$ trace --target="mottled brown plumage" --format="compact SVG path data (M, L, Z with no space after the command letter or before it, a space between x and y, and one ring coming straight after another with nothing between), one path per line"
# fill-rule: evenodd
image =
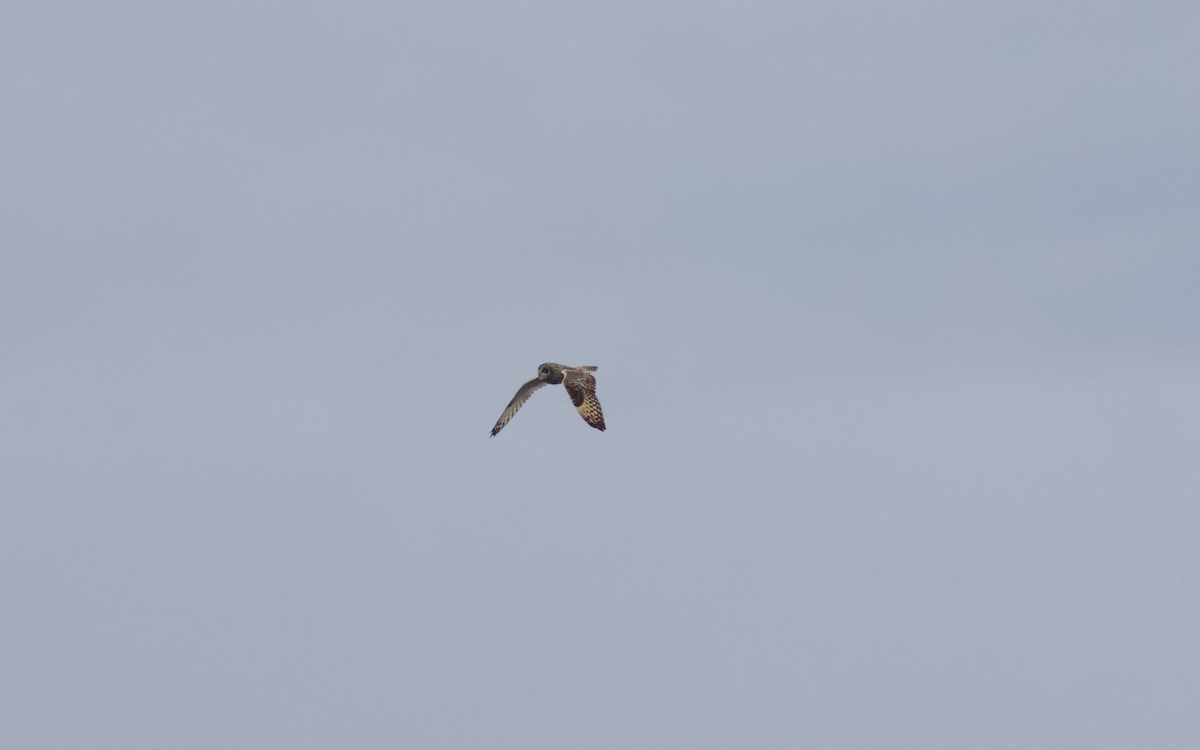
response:
M569 370L564 376L563 385L579 413L588 424L601 431L606 430L601 406L595 394L596 382L594 376L580 368L579 370ZM592 371L596 368L586 368Z
M538 376L522 385L504 411L491 431L491 436L495 436L510 420L535 391L548 384L563 384L573 403L584 420L591 426L602 431L606 429L601 407L595 393L596 381L591 373L597 370L597 366L568 367L554 363L544 363L539 368Z

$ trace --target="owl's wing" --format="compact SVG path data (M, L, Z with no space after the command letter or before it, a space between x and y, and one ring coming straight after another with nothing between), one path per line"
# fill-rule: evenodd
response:
M594 376L580 368L565 371L563 384L573 403L584 420L592 427L602 431L606 429L600 403L595 393L596 383ZM594 367L589 367L588 370L594 370Z
M521 386L496 423L491 432L493 437L506 425L535 391L547 384L543 379L534 378Z

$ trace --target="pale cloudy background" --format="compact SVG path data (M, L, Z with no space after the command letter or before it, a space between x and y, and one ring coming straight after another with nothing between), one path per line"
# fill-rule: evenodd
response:
M19 749L346 748L1194 748L1200 745L1200 11L1196 2L337 2L9 2L0 14L0 747ZM495 440L487 432L515 390L543 360L596 365L609 431L588 430L559 388L540 392Z

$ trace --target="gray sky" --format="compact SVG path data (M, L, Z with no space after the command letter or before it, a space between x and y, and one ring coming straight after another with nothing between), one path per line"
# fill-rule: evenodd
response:
M1200 6L1193 2L606 2L207 2L8 2L0 17L0 745L13 748L1112 748L1200 747ZM487 433L517 387L544 361L595 365L609 431L588 430L559 387L540 391L495 440Z

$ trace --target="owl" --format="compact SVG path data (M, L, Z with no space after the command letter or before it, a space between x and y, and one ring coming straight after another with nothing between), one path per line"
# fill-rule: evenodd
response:
M495 436L512 418L534 392L548 384L562 384L582 417L593 428L604 431L605 425L601 406L595 393L596 381L591 373L597 370L596 366L567 367L556 363L545 363L539 366L537 377L523 384L518 390L492 429L491 436Z

